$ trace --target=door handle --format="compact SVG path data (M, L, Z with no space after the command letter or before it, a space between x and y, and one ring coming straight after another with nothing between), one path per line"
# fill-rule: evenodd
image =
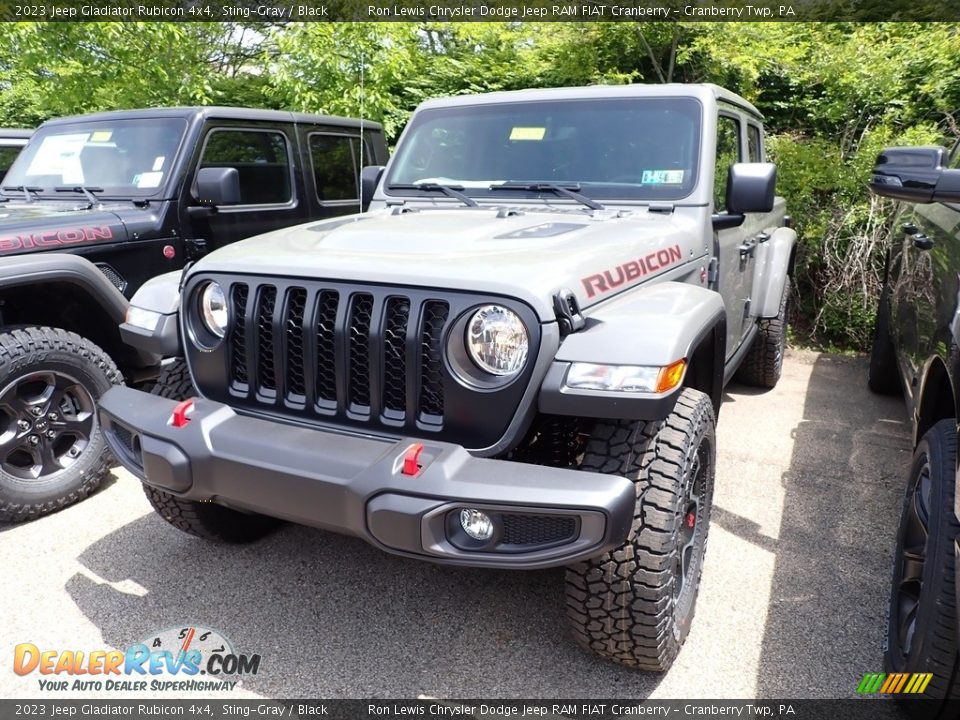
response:
M901 230L907 235L912 236L918 234L920 231L918 227L914 224L909 222L902 225Z
M927 251L933 248L935 243L933 239L924 234L921 233L913 235L913 240L915 247L923 251Z

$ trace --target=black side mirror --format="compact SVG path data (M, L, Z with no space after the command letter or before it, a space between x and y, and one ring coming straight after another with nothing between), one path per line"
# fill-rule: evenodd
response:
M715 230L725 229L740 226L744 221L744 215L748 213L764 213L772 211L775 201L776 165L771 163L735 163L729 168L726 195L726 213L712 216Z
M239 204L241 200L239 174L237 168L227 167L209 167L202 168L197 172L194 195L197 202L204 205L218 206Z
M944 147L917 147L888 148L879 154L869 184L871 191L880 196L915 203L948 202L960 202L960 170L944 169L949 154Z
M365 212L368 208L384 171L385 166L367 166L362 169L360 174L361 210Z

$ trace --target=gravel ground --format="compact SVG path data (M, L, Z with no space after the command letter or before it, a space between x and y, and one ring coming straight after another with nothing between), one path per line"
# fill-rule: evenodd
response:
M714 698L851 697L864 673L882 670L882 631L898 503L910 454L908 421L901 400L875 397L866 390L866 361L791 350L780 386L768 393L734 385L729 388L719 423L718 483L706 566L693 630L674 668L664 676L633 672L581 653L566 633L559 571L523 573L450 569L388 556L357 540L291 525L255 545L237 548L212 545L181 534L152 514L137 481L122 471L90 500L30 524L0 527L0 560L4 584L0 597L0 697L41 697L36 675L20 678L11 671L14 644L29 641L46 650L124 648L165 627L196 624L221 629L239 651L262 654L260 673L245 680L233 697L589 697Z

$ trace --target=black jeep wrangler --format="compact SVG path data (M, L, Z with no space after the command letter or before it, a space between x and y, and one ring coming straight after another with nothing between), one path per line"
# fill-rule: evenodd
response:
M101 434L95 405L111 384L145 384L159 374L160 356L124 345L118 328L128 311L127 299L149 278L178 269L208 251L246 237L279 228L357 211L360 205L359 170L360 164L386 162L386 147L380 126L351 119L276 111L204 107L110 112L49 121L37 130L0 184L0 489L0 521L27 520L83 498L98 486L112 461Z
M876 393L904 394L912 417L914 449L897 537L886 644L887 671L933 673L922 697L943 700L960 698L960 658L958 654L957 581L960 553L957 497L958 465L957 445L960 393L960 143L951 152L939 147L891 148L880 154L869 185L875 194L901 201L895 224L898 239L888 256L884 286L878 311L869 372L869 385ZM955 717L957 706L943 703L935 709L912 704L927 718Z

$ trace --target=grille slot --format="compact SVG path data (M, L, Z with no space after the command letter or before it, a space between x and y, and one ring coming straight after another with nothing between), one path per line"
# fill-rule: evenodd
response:
M408 298L390 297L387 303L384 324L383 391L383 403L384 415L393 419L404 419L406 411L406 339L410 313L410 303Z
M245 386L248 382L248 374L245 349L246 343L246 315L248 295L248 286L244 284L234 284L232 291L233 310L232 315L234 319L230 342L231 377L234 387Z
M336 291L324 290L318 294L316 309L315 332L317 361L316 366L316 394L318 403L335 407L336 403L336 379L335 326L339 301L339 295Z
M306 290L302 288L293 288L288 291L286 308L284 314L284 327L286 343L286 361L285 365L286 389L288 396L304 397L306 392L305 385L305 367L303 325L307 297Z
M444 403L442 353L442 336L449 312L448 303L437 301L429 301L424 304L420 338L421 383L419 396L420 416L424 422L436 422L443 416Z
M273 316L277 293L276 288L272 286L262 286L258 294L255 320L257 336L257 382L259 390L271 394L276 391Z
M349 389L348 402L352 410L363 412L369 410L370 400L370 363L369 338L373 306L373 297L366 293L359 293L352 297L348 322L349 378Z
M540 545L557 543L574 539L576 532L576 519L569 516L553 515L504 514L502 518L503 526L503 535L500 544L513 545Z

